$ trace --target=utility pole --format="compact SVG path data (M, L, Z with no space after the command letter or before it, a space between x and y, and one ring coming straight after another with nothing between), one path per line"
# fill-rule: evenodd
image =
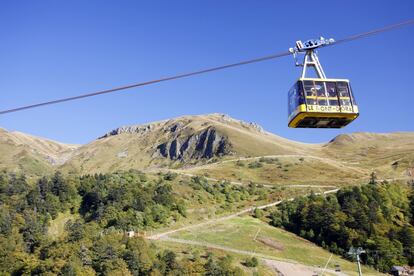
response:
M350 255L351 255L355 256L357 261L358 269L359 276L362 276L362 274L360 262L360 254L367 252L360 247L356 248L351 247L348 253Z

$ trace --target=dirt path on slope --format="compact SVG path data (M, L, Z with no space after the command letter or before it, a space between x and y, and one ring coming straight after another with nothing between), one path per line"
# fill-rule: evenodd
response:
M225 216L205 221L197 224L189 225L179 228L171 230L161 233L154 234L146 237L148 239L152 240L156 240L164 238L168 236L169 235L182 231L192 229L198 227L204 226L230 219L238 216L244 214L254 211L256 208L259 209L263 209L274 206L278 205L283 202L286 201L294 201L294 197L289 199L281 200L262 205L258 206L254 206L244 209L232 214ZM323 192L323 194L328 194L337 192L339 189L337 188L335 189L334 189ZM317 195L322 193L315 193Z
M266 265L281 273L285 276L294 276L298 275L311 276L315 274L314 271L320 271L320 269L315 267L309 266L294 262L282 259L278 259L275 257L259 253L253 251L241 250L219 245L211 244L211 243L189 240L180 239L167 237L163 237L162 240L165 241L184 244L189 245L193 245L198 246L230 252L238 254L250 256L254 256L263 260ZM335 275L344 276L348 274L346 274L329 269L326 269L325 272Z
M345 161L340 161L324 157L320 157L311 155L289 154L286 154L284 155L270 155L251 157L242 157L231 159L221 161L209 164L202 165L188 168L188 169L203 168L208 168L212 166L217 165L234 162L241 161L257 160L261 158L287 158L291 157L298 158L308 158L317 160L322 161L340 169L346 168L353 171L364 174L367 173L367 170L348 166Z
M278 184L274 184L254 183L257 185L263 185L263 186L268 188L277 187L300 188L335 188L338 186L328 185L316 185L296 184L284 184L280 185ZM168 169L167 171L173 172L182 175L190 177L193 177L198 176L193 174L183 172L179 170ZM232 181L226 180L227 182L231 184L241 186L245 186L249 184L241 182L236 181ZM207 177L203 177L207 180L209 180L215 182L221 182L224 180L215 179L217 178Z
M321 268L316 267L308 266L301 264L288 262L262 258L265 263L265 264L279 272L283 275L286 276L291 276L289 275L295 276L297 275L310 276L321 273ZM333 270L329 269L326 269L324 274L327 273L340 276L344 276L349 275L342 272L337 272Z

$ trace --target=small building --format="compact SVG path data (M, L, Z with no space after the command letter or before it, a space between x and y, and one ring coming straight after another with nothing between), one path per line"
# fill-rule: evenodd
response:
M414 275L414 270L412 270L408 267L400 266L393 266L390 272L391 272L392 275L399 276L403 276L408 275L406 276L413 275Z
M137 232L130 230L132 231L126 231L125 234L128 238L139 237L146 237L146 232L144 231L137 231Z

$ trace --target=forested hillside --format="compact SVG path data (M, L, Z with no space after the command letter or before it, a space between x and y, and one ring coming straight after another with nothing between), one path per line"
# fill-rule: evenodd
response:
M368 253L362 255L362 259L365 264L371 265L381 271L388 272L392 265L414 265L414 200L412 184L384 183L377 182L374 175L368 185L343 188L336 195L322 196L312 195L295 199L294 201L282 203L277 209L270 214L271 224L278 227L282 227L318 244L327 249L348 258L347 252L351 246L364 248Z
M182 179L172 173L150 175L135 171L130 172L80 176L65 176L59 173L48 178L26 179L24 175L0 174L0 275L150 275L180 275L194 273L217 273L209 275L223 275L219 273L232 273L243 274L242 270L233 264L231 257L218 258L212 255L196 256L189 258L178 258L174 252L161 250L149 244L142 238L126 238L126 231L134 230L138 233L173 224L188 218L187 208L199 204L205 207L216 205L215 212L224 212L244 202L259 200L271 194L262 187L251 185L247 187L236 186L223 183L212 184L199 177ZM64 226L59 228L59 222Z
M246 214L257 206L264 206L315 192L335 192L337 188L346 187L335 196L301 198L289 203L285 203L271 215L272 225L283 227L345 257L350 246L361 246L369 252L363 258L364 262L383 271L396 264L413 264L413 208L412 189L405 185L385 183L385 179L402 182L411 180L414 172L414 133L357 133L340 135L328 143L308 144L288 140L266 131L256 124L237 120L223 114L194 115L145 124L118 128L85 145L68 145L25 134L0 130L0 250L0 274L43 274L47 272L64 275L81 274L117 275L161 273L159 274L206 273L208 262L215 274L236 269L231 261L208 256L187 260L155 247L138 238L133 240L125 238L126 232L132 231L148 238L158 234L237 214L244 210ZM377 172L378 180L374 179L370 185L364 186L373 170ZM257 208L254 216L261 217L261 209Z

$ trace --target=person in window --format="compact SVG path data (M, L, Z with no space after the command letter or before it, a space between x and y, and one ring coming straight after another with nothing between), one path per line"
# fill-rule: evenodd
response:
M340 97L349 97L349 93L346 85L339 83L338 84L338 92Z
M328 90L328 93L329 97L336 97L337 95L334 87L330 87Z
M317 96L320 97L325 97L326 95L325 96L325 91L323 86L317 85L316 88L317 92Z

